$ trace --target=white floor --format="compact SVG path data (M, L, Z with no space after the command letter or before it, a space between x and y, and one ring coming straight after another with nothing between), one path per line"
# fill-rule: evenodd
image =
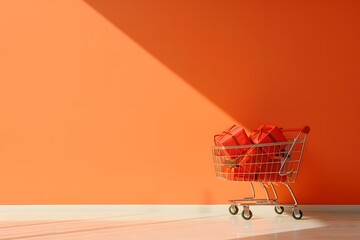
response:
M360 239L360 206L300 206L304 214L303 220L294 220L288 210L282 216L275 213L272 206L250 206L254 215L251 220L244 220L240 214L235 216L229 214L227 205L55 205L40 205L38 206L0 206L0 240L31 239L69 239L73 240L80 239L90 240L95 239L158 239L269 239Z

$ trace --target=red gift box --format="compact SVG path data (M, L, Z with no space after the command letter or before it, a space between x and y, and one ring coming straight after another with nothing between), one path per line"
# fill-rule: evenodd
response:
M256 174L254 173L248 172L244 167L240 166L236 166L224 165L221 170L224 177L227 179L235 181L255 181L256 179Z
M265 152L263 150L261 147L252 147L245 153L239 164L243 167L249 172L253 173L257 173L260 172L264 164L270 159L269 155Z
M283 176L282 177L279 173L281 166L281 160L279 159L272 159L263 164L261 169L261 173L257 174L257 179L255 180L262 182L285 182L288 180L288 176L287 175Z
M274 125L263 124L249 136L253 143L258 144L264 143L283 142L287 142L287 140L280 129L276 126ZM280 155L284 150L285 146L283 145L279 145L275 146L265 146L261 148L272 157L275 155Z
M250 139L244 130L245 129L235 125L230 128L222 133L214 136L214 141L216 146L234 146L247 145L252 144L251 140ZM236 148L232 149L224 149L218 152L217 154L222 156L225 155L231 159L235 159L241 157L241 155L249 149L250 148Z

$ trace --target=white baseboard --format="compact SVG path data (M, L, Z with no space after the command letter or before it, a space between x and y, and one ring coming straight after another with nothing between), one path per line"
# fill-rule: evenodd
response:
M69 204L47 205L0 205L0 211L13 210L23 210L27 209L38 210L54 210L58 211L67 210L77 210L81 211L94 210L102 210L106 211L117 210L123 211L121 210L149 209L158 210L169 210L177 208L185 209L189 210L196 209L201 209L216 210L228 207L230 203L228 204L85 204L73 205ZM360 211L360 205L326 205L322 204L316 205L298 204L299 208L309 211ZM252 205L251 207L273 208L273 205ZM286 206L291 207L291 204L283 204L286 208Z

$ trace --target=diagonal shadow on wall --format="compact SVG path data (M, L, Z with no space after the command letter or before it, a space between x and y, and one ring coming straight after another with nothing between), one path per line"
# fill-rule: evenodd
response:
M272 121L267 111L258 111L262 104L260 100L270 97L275 101L273 94L267 91L266 86L270 84L267 77L267 60L265 35L267 34L264 18L266 11L266 5L250 1L246 3L238 1L175 1L158 0L150 1L136 0L132 1L114 0L84 0L91 6L164 64L192 86L221 108L244 125L252 128L266 120ZM253 120L259 118L259 122ZM264 87L259 89L259 85Z

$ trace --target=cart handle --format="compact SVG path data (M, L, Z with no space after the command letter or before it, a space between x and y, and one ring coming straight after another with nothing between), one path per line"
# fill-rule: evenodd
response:
M308 134L310 131L310 127L308 126L304 126L303 128L299 128L287 129L281 129L282 132L301 132L305 134Z

